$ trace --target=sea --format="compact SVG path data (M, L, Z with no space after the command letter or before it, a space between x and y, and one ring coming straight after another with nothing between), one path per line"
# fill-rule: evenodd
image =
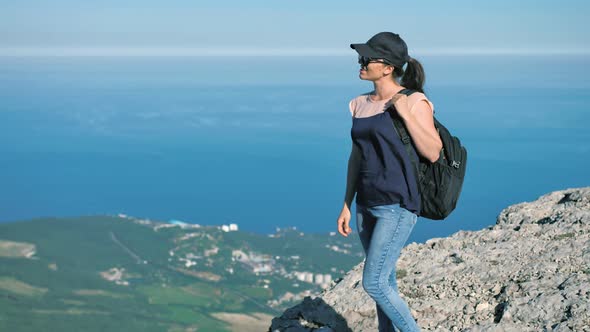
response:
M349 100L372 89L372 83L358 79L357 55L344 56L258 56L186 57L110 56L0 57L0 222L15 222L39 218L119 214L160 221L176 220L204 225L238 224L240 230L270 235L279 228L294 227L304 233L336 232L336 220L343 205L347 162L351 147ZM586 55L414 55L424 66L426 77L425 93L434 104L436 118L461 140L468 152L467 174L457 209L443 222L419 218L408 242L422 243L430 238L447 236L460 230L477 230L493 225L501 210L512 204L530 201L552 191L590 185L590 58ZM356 230L354 208L350 227Z

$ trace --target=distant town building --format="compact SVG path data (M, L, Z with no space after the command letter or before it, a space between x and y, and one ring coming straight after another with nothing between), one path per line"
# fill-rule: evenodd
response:
M199 236L202 234L200 233L194 232L196 233L188 233L179 238L179 240L183 241L184 240L190 239L190 238Z
M157 231L162 228L168 228L177 227L180 225L168 224L158 224L154 226L154 230Z
M304 281L309 283L313 283L313 273L305 271L301 272L299 271L295 271L294 274L297 279L301 281Z
M249 260L248 255L244 252L240 250L232 250L232 258L234 258L238 261L247 261Z
M320 274L316 274L315 277L315 284L322 284L324 281L324 275Z
M185 255L187 259L201 259L202 257L203 256L196 255L190 252Z
M214 255L218 253L219 249L218 247L213 247L213 248L205 250L204 252L204 256L207 256L205 257L212 255Z
M135 219L135 222L143 225L150 225L152 223L151 220L147 219Z
M227 225L225 225L225 224L220 227L222 231L226 232L233 231L237 231L238 229L238 225L234 223L231 224Z
M293 273L296 279L300 281L304 281L309 283L313 283L319 285L320 285L324 288L327 288L332 280L332 278L331 274L314 274L310 272L304 271L302 272L298 271L293 272Z
M253 267L253 269L252 269L254 273L267 273L272 271L272 266L269 264L261 264Z

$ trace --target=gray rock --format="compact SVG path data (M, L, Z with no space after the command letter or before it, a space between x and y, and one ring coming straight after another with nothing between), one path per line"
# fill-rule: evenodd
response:
M407 301L418 324L425 331L520 331L590 331L590 187L558 191L544 195L534 202L516 204L505 209L499 215L495 225L479 231L460 231L446 238L433 238L422 244L410 243L402 251L397 267L402 273L398 275L398 287L402 297ZM282 316L274 318L269 331L377 331L375 304L365 293L361 283L363 263L359 263L339 281L313 298L307 297L299 304L285 311Z

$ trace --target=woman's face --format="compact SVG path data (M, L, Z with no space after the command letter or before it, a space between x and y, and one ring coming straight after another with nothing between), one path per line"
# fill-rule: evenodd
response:
M369 61L365 60L366 61L361 61L359 73L359 78L363 80L375 81L391 74L393 70L392 66L382 62L383 61L379 59Z

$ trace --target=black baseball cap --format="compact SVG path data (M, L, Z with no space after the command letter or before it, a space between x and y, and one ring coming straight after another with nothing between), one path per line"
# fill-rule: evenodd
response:
M351 48L356 50L360 56L378 59L383 59L397 67L402 67L409 59L407 45L399 35L391 32L380 32L369 39L366 43L358 44L350 44Z

